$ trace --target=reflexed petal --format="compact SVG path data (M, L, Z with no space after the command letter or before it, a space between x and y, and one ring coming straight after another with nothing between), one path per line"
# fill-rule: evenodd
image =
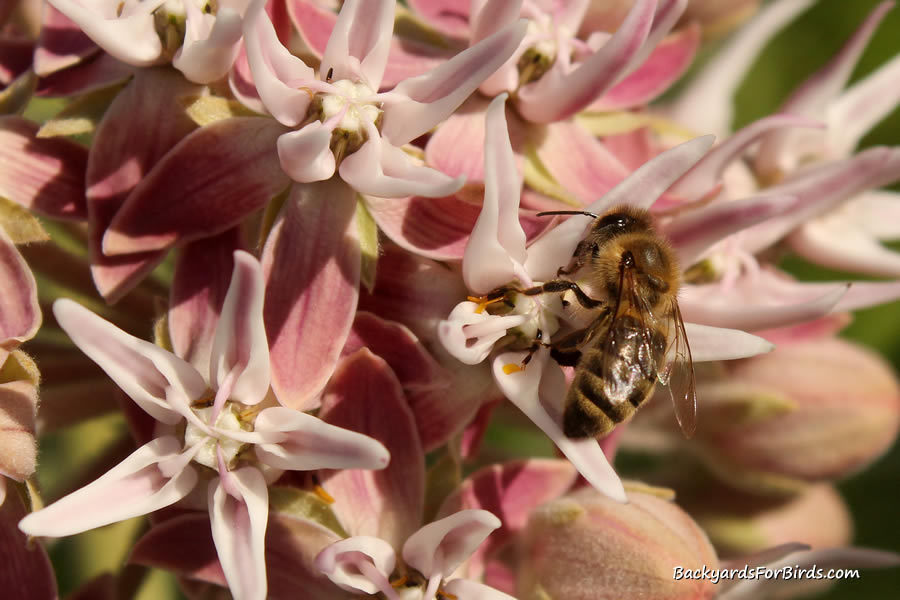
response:
M128 15L116 18L108 18L100 13L99 6L93 10L74 0L53 0L52 4L61 12L77 23L86 34L109 54L126 63L136 66L148 66L161 61L162 45L155 27L153 11L163 4L165 0L154 0L141 4Z
M524 20L495 34L462 52L426 74L403 81L384 97L384 119L381 131L384 138L396 147L405 144L425 133L450 115L478 86L485 78L496 70L515 50L524 36L526 25Z
M599 214L616 205L628 205L647 209L676 181L708 151L714 140L714 136L706 135L681 144L656 156L635 171L606 194L588 206L586 210ZM575 216L562 223L535 242L529 249L526 270L536 280L547 280L554 277L558 268L566 265L591 222L583 217Z
M389 543L376 537L358 535L334 543L322 551L316 558L316 566L338 586L348 591L361 592L367 594L375 594L382 590L374 581L372 575L379 574L382 583L387 582L394 570L396 559L395 551Z
M186 575L192 579L213 583L220 586L227 586L211 535L209 515L205 512L191 511L156 523L139 539L135 543L128 557L128 563L166 569L178 575Z
M208 493L210 519L213 538L222 568L231 590L237 600L262 600L266 599L265 534L268 517L268 491L263 476L256 467L245 467L235 471L222 473L220 477L210 482Z
M453 514L437 521L427 524L410 536L403 546L403 557L406 564L412 566L429 579L438 572L445 579L484 542L491 532L501 526L501 520L486 510L468 509Z
M340 176L359 193L388 198L399 198L409 196L443 197L452 194L461 188L464 182L462 178L454 179L432 168L416 164L413 158L399 148L395 147L378 137L370 137L368 141L358 150L344 159L339 168Z
M241 247L240 232L237 228L214 237L196 241L186 245L179 254L169 300L168 327L174 353L189 362L200 372L207 373L209 369L211 351L216 328L234 268L233 254L235 250Z
M332 131L320 122L315 121L296 131L285 133L279 137L277 142L278 156L281 167L295 182L309 182L320 181L330 178L335 172L335 157L330 147Z
M471 0L409 0L408 4L416 13L420 17L447 35L463 39L468 38L469 34L470 8Z
M692 323L685 323L685 329L691 350L691 354L693 362L702 362L745 358L769 352L774 349L774 345L763 338L735 329L730 329Z
M75 65L53 73L46 77L38 80L38 85L35 95L39 97L67 97L108 88L115 85L124 83L130 78L134 76L139 69L123 63L98 49L97 54L89 57Z
M502 369L507 364L520 364L526 353L520 352L503 353L493 360L494 377L504 394L540 428L546 433L586 480L600 492L619 502L627 502L623 485L604 455L597 441L593 439L577 440L566 437L563 433L561 425L562 414L550 415L541 397L551 402L557 402L564 397L565 383L563 373L556 363L549 360L549 353L542 347L534 356L525 370L508 375Z
M242 19L240 14L230 7L222 6L216 13L212 27L205 39L197 39L194 27L187 27L184 41L182 46L175 55L172 62L173 66L182 72L189 80L199 83L212 83L224 77L231 67L237 55L239 42L242 36ZM197 5L189 2L185 4L189 20L200 19L204 16Z
M271 512L266 535L266 558L269 594L273 598L291 599L296 597L298 590L302 590L308 597L318 600L347 600L347 594L332 583L315 565L315 559L322 550L340 539L335 532L313 521L300 517L293 517L283 513Z
M87 150L81 145L64 138L35 138L39 126L23 118L15 116L0 117L0 161L4 166L0 171L0 195L41 215L56 219L84 219L87 215L85 192L85 173L87 162Z
M41 28L34 54L33 67L36 74L40 77L45 77L54 72L73 66L85 58L100 51L98 47L81 30L79 26L51 5L45 4L42 15Z
M511 315L501 316L479 311L478 303L466 301L458 304L446 319L438 324L438 337L444 347L454 358L467 365L477 364L485 360L493 349L493 345L507 334L508 330L519 326L528 320L527 315Z
M59 299L53 305L54 316L79 349L95 362L146 412L157 420L167 424L176 424L188 410L188 402L202 397L207 388L207 381L188 363L152 343L131 336L73 301L66 299Z
M306 80L315 80L315 72L301 60L290 53L279 41L271 21L266 13L264 0L255 0L248 9L244 21L244 39L249 66L259 95L267 110L282 124L292 127L298 125L305 118L312 94L302 88L301 81Z
M215 389L219 389L227 379L231 388L229 397L247 405L254 405L263 400L269 387L269 352L263 318L263 304L265 288L260 263L251 255L238 249L234 254L234 268L231 282L226 295L217 327L210 360L210 385Z
M3 556L4 565L0 572L0 589L11 591L18 600L55 600L59 599L53 567L42 544L38 543L30 543L25 534L15 528L18 521L26 515L26 509L16 492L2 499L5 481L0 478L0 556Z
M731 130L733 114L733 95L761 50L784 26L809 7L816 0L794 0L790 2L775 2L769 4L739 30L727 44L706 64L701 72L691 79L668 112L674 120L698 131L722 135Z
M260 461L273 467L288 470L347 469L384 469L388 464L391 456L381 443L365 435L329 424L318 418L296 410L282 407L271 407L260 412L255 421L254 430L261 433L278 432L283 433L278 442L255 445L255 452Z
M167 249L173 245L220 233L234 226L285 188L290 182L280 169L276 156L275 141L285 130L270 118L238 117L218 121L197 130L185 138L160 160L128 197L111 222L103 240L103 254L112 255Z
M367 435L382 443L390 453L391 461L387 468L378 471L349 469L322 474L323 486L336 501L332 507L346 530L355 535L372 535L382 538L396 548L416 529L422 518L425 479L424 456L413 416L407 405L401 386L386 362L364 348L343 360L324 393L320 416L329 423Z
M516 600L514 597L479 582L466 579L454 579L442 587L444 591L459 598L464 598L467 600Z
M395 1L387 0L349 0L344 2L321 60L320 75L323 79L332 68L334 80L348 79L357 82L361 76L371 89L377 90L380 86L388 56L394 24Z
M139 448L121 463L95 481L48 506L25 517L19 524L21 530L32 536L62 537L149 513L172 504L184 498L193 488L197 481L197 472L186 464L181 454L181 443L173 436L158 438Z
M486 119L485 158L485 189L482 210L473 228L463 259L463 277L468 288L476 294L486 293L517 278L521 275L527 279L522 266L527 256L525 246L526 237L518 218L518 211L522 180L516 168L515 160L510 143L505 118L506 93L495 98L488 109Z
M651 29L657 2L653 0L636 0L626 19L609 40L580 65L569 73L563 73L560 66L551 69L538 80L522 87L519 91L518 109L524 118L535 123L547 123L563 120L583 109L618 82L634 64Z
M267 284L264 315L270 350L272 387L282 405L301 410L309 410L334 370L356 312L359 285L360 251L355 220L356 201L354 191L336 177L328 181L312 184L295 184L267 239L261 260Z
M0 226L0 289L2 293L0 297L0 347L5 351L11 350L20 343L33 337L41 323L42 317L38 301L36 282L30 268L9 238L4 230Z

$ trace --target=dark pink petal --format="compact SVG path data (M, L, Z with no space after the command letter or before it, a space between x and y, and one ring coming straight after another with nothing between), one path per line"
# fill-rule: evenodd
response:
M277 512L271 512L266 539L266 562L269 586L269 597L274 600L298 600L298 590L302 590L308 598L319 600L350 600L350 596L327 579L315 565L315 558L322 550L340 539L336 533L315 522L301 518L296 518Z
M573 121L563 121L547 125L536 143L537 154L542 164L553 177L583 205L591 204L628 176L629 172L611 152L597 138Z
M700 26L692 25L677 32L663 40L637 69L591 104L587 110L609 111L625 109L643 105L648 103L662 93L678 80L691 64L700 42Z
M50 74L76 64L86 57L101 52L99 48L87 35L83 33L80 27L50 4L46 2L43 7L42 24L37 44L34 53L34 71L40 77L45 77Z
M485 78L496 70L517 48L525 33L526 22L522 21L506 28L464 51L432 70L420 76L404 80L389 93L384 94L382 135L394 145L400 146L422 135L445 119L464 102Z
M209 368L212 343L225 295L231 281L234 250L239 249L243 246L239 229L232 229L216 236L189 243L181 249L175 269L175 274L170 294L168 317L168 327L174 353L189 362L200 372L205 373Z
M136 542L129 557L129 563L158 567L197 579L225 586L226 582L212 541L209 518L206 513L193 512L179 515L156 524Z
M109 256L164 250L176 244L220 233L234 226L248 215L261 207L288 185L289 181L279 166L276 149L276 140L284 131L283 127L271 119L252 117L238 117L215 122L197 130L185 138L160 160L128 197L111 222L103 241L103 252Z
M30 268L4 231L0 227L0 284L2 291L0 298L0 347L4 353L13 349L21 343L35 335L41 322L41 312L38 302L36 282Z
M425 158L427 164L453 177L465 176L468 183L481 182L484 178L484 157L485 117L488 101L480 95L474 95L444 121L431 135L425 147Z
M382 443L390 451L391 461L387 468L379 471L359 470L345 470L323 474L323 486L335 500L332 507L347 532L353 535L369 535L386 539L396 550L417 529L422 520L425 476L424 455L413 415L406 402L401 385L386 362L364 348L341 361L323 398L321 417L329 423L368 435Z
M62 537L149 513L172 504L182 499L193 489L198 477L195 469L186 465L181 454L181 444L173 435L156 439L143 446L99 479L44 508L25 517L19 524L21 530L33 536Z
M484 509L499 517L502 524L475 553L467 566L466 573L469 577L478 578L483 574L487 558L512 540L515 535L523 529L532 510L544 503L560 497L575 484L579 474L568 461L544 459L530 459L486 467L472 474L463 482L458 490L446 500L438 515L448 515L465 508L479 508Z
M121 62L104 52L88 57L75 65L53 73L39 80L35 95L39 97L65 97L83 94L121 84L130 78L137 72L136 68Z
M34 51L34 42L28 39L4 35L0 35L0 86L6 86L32 66L32 58Z
M77 590L66 596L66 600L116 600L116 577L111 573L107 572L97 576L86 583L80 586Z
M15 526L27 513L18 494L14 492L7 495L0 508L0 554L3 558L4 565L0 570L0 588L13 594L15 598L22 600L58 600L57 587L52 565L42 544L29 541L26 535Z
M0 171L0 195L19 204L40 215L56 219L84 219L87 215L85 192L85 174L88 154L85 147L63 138L37 138L38 125L21 117L7 116L0 118L0 161L4 166Z
M164 253L154 252L114 258L106 257L101 251L101 241L109 224L129 194L147 174L159 159L197 125L187 117L178 101L179 96L198 92L197 86L187 83L180 74L169 69L142 69L136 73L135 78L116 98L107 110L94 136L86 175L89 225L89 246L92 274L98 290L108 302L115 302L162 260ZM140 125L147 122L154 123L154 128Z
M226 471L209 483L208 498L211 530L218 557L229 587L236 598L243 600L265 600L267 587L265 556L265 535L268 518L268 492L266 482L261 472L255 467L248 466L232 471Z
M288 13L302 40L316 58L321 58L325 51L327 44L338 18L336 13L311 0L286 0Z
M443 33L453 37L462 38L467 38L469 34L470 0L410 0L408 4L418 15Z
M636 0L626 19L611 38L578 67L569 73L564 73L561 67L552 68L537 81L526 85L519 90L518 108L523 117L535 123L547 123L563 120L586 107L620 80L638 56L651 30L657 0Z
M320 77L324 80L329 72L333 72L333 78L337 80L346 79L366 82L372 90L377 90L380 86L391 42L394 22L395 3L390 0L346 0L343 4L323 54L319 70Z
M357 303L360 266L360 251L355 222L356 200L354 191L338 178L312 184L295 184L267 240L261 259L267 282L264 316L270 349L273 389L282 405L307 411L314 406L316 397L325 385L334 369L351 326Z

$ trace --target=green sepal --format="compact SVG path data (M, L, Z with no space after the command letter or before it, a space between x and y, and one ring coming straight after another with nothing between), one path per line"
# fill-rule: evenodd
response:
M14 244L24 244L49 241L50 237L39 220L26 209L17 203L0 196L0 224Z
M272 510L292 516L299 517L315 522L333 531L342 538L350 537L343 528L331 508L330 504L313 492L292 487L278 486L269 487L269 505Z
M179 99L188 117L201 127L225 119L242 116L261 116L236 101L216 96L187 96Z
M361 253L361 261L360 282L370 294L373 292L376 281L377 269L377 264L379 253L378 227L366 206L363 196L357 195L356 219Z
M105 114L108 108L125 84L125 83L101 89L86 94L74 100L68 104L54 117L46 121L36 134L37 138L47 138L63 136L73 136L93 133Z

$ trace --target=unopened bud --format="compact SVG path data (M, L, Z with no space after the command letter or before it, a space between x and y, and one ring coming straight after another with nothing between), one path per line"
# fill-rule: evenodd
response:
M586 489L540 507L532 513L525 531L517 598L524 600L565 600L586 598L623 600L652 598L656 600L701 599L714 597L714 584L709 579L691 577L717 568L717 557L705 534L691 518L675 504L657 495L640 491L628 492L629 504L621 504L591 489Z
M0 370L0 476L6 476L18 481L23 481L34 472L36 464L35 420L38 399L37 395L38 373L33 361L21 351L14 351L9 356Z

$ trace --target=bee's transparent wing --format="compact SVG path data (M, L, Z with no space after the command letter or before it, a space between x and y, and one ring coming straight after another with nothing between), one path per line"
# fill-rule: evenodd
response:
M673 299L670 307L671 317L669 321L669 328L675 328L668 336L671 342L667 353L668 363L665 370L660 377L660 381L668 386L673 403L676 418L682 431L687 438L692 437L696 430L697 408L696 385L692 360L683 320L677 300Z

